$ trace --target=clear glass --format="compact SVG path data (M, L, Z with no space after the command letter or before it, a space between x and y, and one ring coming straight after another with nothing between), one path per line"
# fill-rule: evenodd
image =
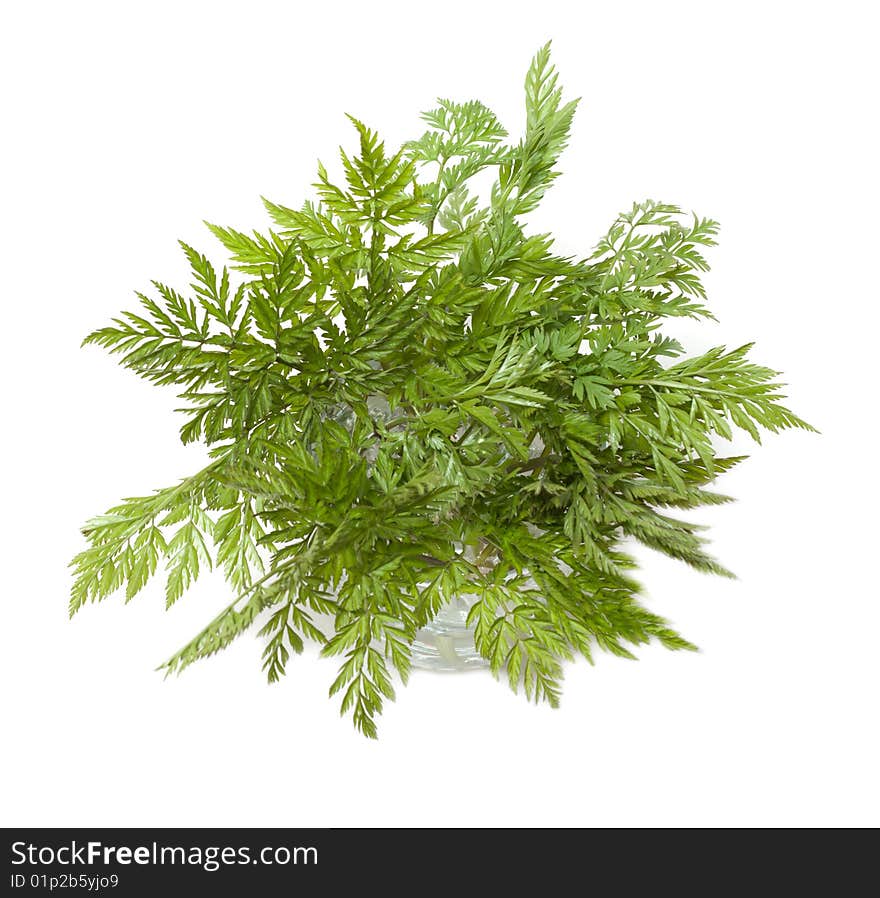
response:
M458 671L487 668L490 664L479 653L474 644L473 628L468 626L466 621L469 610L477 599L475 595L462 595L447 602L432 621L418 631L412 647L412 665L417 668L439 671ZM367 407L372 417L387 421L391 413L390 407L384 396L374 394L367 397ZM355 417L353 410L347 404L341 404L328 416L350 430L354 427ZM471 560L490 571L498 559L484 554L477 558L471 546L465 550ZM535 459L545 447L537 436L529 448L529 456ZM368 454L369 461L376 460Z
M467 614L475 600L475 596L455 597L439 611L434 620L418 631L412 646L412 665L417 668L439 671L458 671L488 668L488 663L477 651L474 644L473 628L466 624Z

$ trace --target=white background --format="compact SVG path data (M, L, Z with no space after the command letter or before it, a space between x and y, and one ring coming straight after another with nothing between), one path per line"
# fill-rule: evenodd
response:
M514 3L154 3L34 2L6 6L0 31L2 234L2 504L2 825L879 825L877 506L878 177L876 23L873 3ZM245 230L266 225L259 194L296 207L309 193L317 156L333 165L336 145L352 139L347 110L396 143L420 132L417 116L437 95L483 99L517 135L523 123L521 82L532 53L549 37L569 95L583 97L564 171L533 224L557 232L562 250L585 254L621 208L645 196L677 203L723 222L708 286L720 323L691 333L691 350L757 339L755 359L785 371L791 406L823 431L773 436L720 485L741 501L697 516L714 526L714 552L741 576L729 583L641 551L649 603L703 648L699 655L644 649L638 663L607 657L569 667L560 711L530 705L484 674L417 674L382 718L379 742L362 739L325 696L335 667L312 652L291 662L285 682L269 688L259 669L260 645L249 634L222 655L166 682L152 669L230 599L221 578L205 579L166 613L159 581L127 607L116 597L67 621L68 559L82 546L78 524L124 497L174 482L200 466L203 450L178 444L175 396L141 381L98 348L78 349L82 335L134 303L151 278L186 285L179 237L224 260L202 218Z

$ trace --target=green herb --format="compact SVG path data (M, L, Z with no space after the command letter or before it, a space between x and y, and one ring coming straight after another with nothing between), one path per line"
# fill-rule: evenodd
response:
M122 364L157 384L176 384L186 405L181 439L208 443L212 460L205 469L148 497L130 498L84 526L89 547L76 556L70 612L122 588L130 600L165 561L169 607L204 569L221 566L237 598L162 666L172 673L223 648L259 620L269 681L277 680L308 638L342 663L331 689L362 732L373 737L383 700L393 697L392 668L406 681L414 635L453 596L472 594L476 648L516 691L557 704L563 660L601 648L631 658L628 646L656 639L673 650L694 647L640 603L623 541L629 537L706 572L729 575L705 550L701 528L667 511L730 501L707 486L742 458L717 456L712 438L809 426L782 405L777 373L748 361L748 346L683 359L683 346L659 329L665 317L709 318L699 274L707 269L702 248L715 244L716 223L649 200L620 215L588 259L555 256L549 234L527 234L523 221L558 175L556 161L566 145L577 101L564 102L547 46L536 54L526 77L526 131L514 145L491 110L478 102L437 101L421 137L392 152L356 118L358 149L340 156L345 180L336 185L322 165L318 168L317 199L296 210L265 201L275 229L253 235L209 224L234 261L235 278L184 243L194 277L187 295L157 282L138 308L85 338L120 355ZM471 179L488 169L495 178L484 202ZM333 615L329 636L316 626L315 614Z

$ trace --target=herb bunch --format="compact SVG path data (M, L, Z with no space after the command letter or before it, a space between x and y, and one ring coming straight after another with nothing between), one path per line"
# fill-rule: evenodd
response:
M154 281L152 295L85 339L121 356L121 363L156 384L176 384L186 405L180 439L208 443L211 460L206 468L149 496L130 498L84 525L89 546L75 557L70 613L123 587L130 601L164 561L170 607L205 568L221 567L235 595L232 603L162 666L172 673L220 650L259 621L267 678L275 682L308 638L342 664L331 687L362 732L373 737L383 700L393 698L392 669L406 681L414 636L453 596L476 596L470 615L477 649L516 691L557 704L564 660L601 649L632 658L629 647L655 639L673 650L694 647L642 604L622 540L629 537L705 572L729 574L706 550L700 527L676 517L673 510L730 501L708 487L743 457L719 457L712 443L740 428L759 441L760 431L811 427L782 405L777 373L748 360L748 345L685 358L682 345L660 330L665 317L711 318L700 279L718 224L648 200L620 215L589 257L579 260L553 254L550 234L527 234L524 221L556 178L578 101L564 102L547 45L534 57L525 80L526 134L515 144L486 105L442 100L424 116L426 133L391 153L369 127L352 117L359 143L356 153L340 152L344 180L336 184L319 165L316 200L295 209L264 200L275 227L261 234L207 225L230 254L235 275L183 243L193 275L188 294ZM487 169L495 179L485 202L471 183ZM333 615L331 633L318 628L315 615Z

